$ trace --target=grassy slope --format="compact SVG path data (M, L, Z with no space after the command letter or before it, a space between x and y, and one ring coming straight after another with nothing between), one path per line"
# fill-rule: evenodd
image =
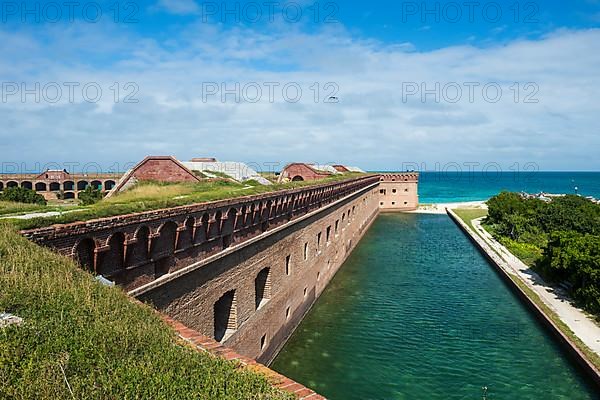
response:
M237 368L235 364L208 355L179 344L173 331L148 307L132 303L120 289L102 286L68 259L37 246L23 238L8 224L0 222L0 310L16 314L24 319L24 324L18 327L12 326L0 330L0 398L33 399L130 399L141 398L164 399L286 399L291 397L272 388L263 377L251 372Z
M486 216L487 216L487 209L477 209L461 208L451 210L462 219L469 227L475 231L471 220Z
M305 182L292 182L284 184L277 184L268 186L258 185L247 185L226 180L220 180L191 184L187 183L173 184L145 183L111 198L103 200L93 206L83 207L75 213L70 213L55 217L43 217L26 220L12 220L10 221L20 229L29 229L47 226L54 224L88 220L98 218L171 207L239 197L300 187L344 180L366 175L365 174L350 173L342 175L338 175L317 181Z
M5 201L0 201L0 216L8 215L13 214L18 214L27 212L48 211L50 207L42 205L32 204L28 204Z
M526 294L528 298L541 308L545 315L549 317L570 340L574 342L581 352L585 354L587 358L595 367L600 369L600 356L593 351L579 339L565 323L561 320L559 316L546 305L537 294L520 279L516 276L509 274L510 279ZM487 210L468 209L453 210L457 216L458 216L478 235L477 231L473 227L472 220L487 215ZM518 253L513 253L510 247L506 247L509 251L519 257ZM495 253L499 256L502 257L498 252ZM489 229L484 225L485 230Z

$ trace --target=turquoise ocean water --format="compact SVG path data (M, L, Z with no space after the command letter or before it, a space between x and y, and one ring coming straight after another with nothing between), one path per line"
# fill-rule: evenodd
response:
M314 389L332 400L407 399L445 400L460 399L518 400L522 399L557 400L600 399L599 395L585 376L505 284L494 270L446 215L387 214L379 216L273 363L274 369ZM483 387L487 387L487 397L483 397ZM450 198L444 194L437 198Z
M580 194L600 198L600 172L522 172L518 173L510 172L497 173L493 172L450 172L446 173L438 172L421 172L419 186L419 199L421 203L457 202L464 201L485 200L503 190L518 191L525 191L531 193L545 192L554 193L575 193L575 186Z

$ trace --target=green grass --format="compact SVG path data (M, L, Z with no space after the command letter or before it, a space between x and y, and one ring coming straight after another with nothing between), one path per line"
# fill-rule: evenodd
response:
M30 229L73 222L159 209L251 195L344 180L365 176L367 174L350 173L342 175L336 175L316 181L296 182L266 186L241 184L228 180L215 180L198 183L185 183L169 184L153 182L143 182L131 189L87 207L80 207L76 213L69 213L53 217L42 217L25 220L10 219L10 220L18 229Z
M465 208L459 208L451 210L458 216L474 231L475 230L472 224L472 220L478 218L487 216L487 209Z
M92 276L78 268L70 259L57 255L26 240L10 225L0 222L0 310L16 314L24 319L22 326L10 326L0 330L0 398L23 399L229 399L292 399L291 395L283 393L270 385L265 377L235 364L193 349L178 342L175 332L163 322L155 312L148 307L130 301L122 290L99 285Z
M206 170L204 171L219 178L231 180L235 180L234 179L225 173L220 171L208 170Z
M508 274L511 280L525 293L527 297L541 309L543 313L555 323L563 334L568 337L595 367L600 369L600 356L592 350L576 336L566 324L561 320L559 316L546 305L535 292L524 283L519 277L512 274ZM476 235L479 235L472 225L472 220L483 216L487 215L487 210L475 209L454 209L455 214L463 220ZM519 250L513 253L513 249L503 243L510 252L518 257L528 265L519 254ZM531 249L525 254L526 258L531 256L532 252ZM499 257L503 258L502 255L492 248L492 249ZM483 224L482 226L489 232L489 226Z
M0 201L0 216L4 216L14 214L21 214L29 212L47 211L49 207L44 205L30 204L20 203L5 201Z
M494 234L492 230L487 225L483 225L488 232L492 233L494 237L514 255L518 257L523 263L530 267L535 267L536 263L542 256L542 249L532 244L519 242L506 237L499 236Z

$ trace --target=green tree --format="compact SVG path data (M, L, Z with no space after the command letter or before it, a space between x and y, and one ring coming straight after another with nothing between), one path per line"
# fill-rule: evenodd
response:
M10 188L6 188L0 196L1 201L2 200L23 203L46 205L47 203L44 197L33 190L20 187L12 187Z
M588 310L595 313L600 313L600 236L580 233L573 231L555 231L550 235L550 239L538 264L544 275L556 281L568 281L572 286L571 293L574 299L578 301Z
M84 205L91 205L96 203L102 199L102 194L100 190L94 188L89 184L84 191L80 192L78 197L81 204Z

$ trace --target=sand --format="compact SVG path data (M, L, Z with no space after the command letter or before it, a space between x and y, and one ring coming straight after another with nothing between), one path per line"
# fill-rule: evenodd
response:
M438 214L446 214L446 208L452 209L463 208L478 208L487 209L487 206L484 201L472 201L468 202L457 202L445 203L423 204L419 205L417 210L411 211L409 212L415 213Z

